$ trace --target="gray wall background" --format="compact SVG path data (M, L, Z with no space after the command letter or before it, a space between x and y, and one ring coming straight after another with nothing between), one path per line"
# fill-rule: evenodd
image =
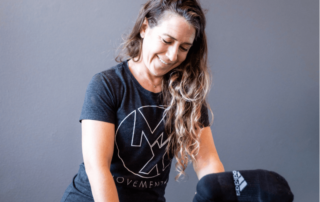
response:
M209 46L209 61L213 76L213 85L208 100L215 115L215 121L211 127L218 152L226 170L263 169L276 171L287 179L295 196L295 202L317 202L319 195L319 42L319 2L315 0L244 0L238 1L202 0L203 7L207 9L207 31ZM34 0L0 0L0 157L0 201L20 202L37 201L59 201L65 189L72 179L82 161L80 124L78 120L83 102L86 86L93 75L116 64L113 59L115 50L121 41L121 35L129 31L132 26L143 0L136 1ZM177 172L172 168L166 195L168 202L191 201L194 194L197 180L191 164L187 170L188 177L176 183L173 179Z

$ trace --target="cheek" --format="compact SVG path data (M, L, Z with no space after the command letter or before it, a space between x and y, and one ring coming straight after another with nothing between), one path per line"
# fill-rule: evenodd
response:
M187 58L187 53L184 53L180 55L179 60L179 64L181 64L184 60L185 62L186 56Z
M143 58L144 56L146 60L151 60L153 56L153 54L157 51L156 48L155 40L149 37L147 38L145 38L143 42Z

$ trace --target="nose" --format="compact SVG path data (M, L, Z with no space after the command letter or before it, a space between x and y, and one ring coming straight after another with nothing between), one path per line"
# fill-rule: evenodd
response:
M171 62L175 62L177 60L178 56L178 52L179 48L178 50L179 47L175 46L170 46L167 51L166 55Z

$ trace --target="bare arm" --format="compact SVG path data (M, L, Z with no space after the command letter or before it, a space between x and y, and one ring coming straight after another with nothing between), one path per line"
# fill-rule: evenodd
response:
M84 161L86 172L88 176L92 191L95 202L119 202L117 190L112 175L110 171L110 167L114 149L115 128L114 124L100 121L90 120L82 120L82 148Z
M220 160L213 140L212 133L210 127L206 127L201 130L200 143L200 147L198 155L196 156L196 160L193 164L194 169L197 175L199 180L204 176L211 173L215 173L224 172L224 168L223 165Z

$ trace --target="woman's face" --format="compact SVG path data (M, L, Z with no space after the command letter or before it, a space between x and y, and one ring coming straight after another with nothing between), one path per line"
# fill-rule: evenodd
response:
M161 77L174 68L181 64L186 58L188 52L191 47L195 37L195 31L194 27L187 22L184 18L176 14L167 11L158 23L158 25L152 28L149 27L147 20L144 21L141 32L141 36L143 37L142 54L142 59L144 67L148 69L150 74L157 77Z

